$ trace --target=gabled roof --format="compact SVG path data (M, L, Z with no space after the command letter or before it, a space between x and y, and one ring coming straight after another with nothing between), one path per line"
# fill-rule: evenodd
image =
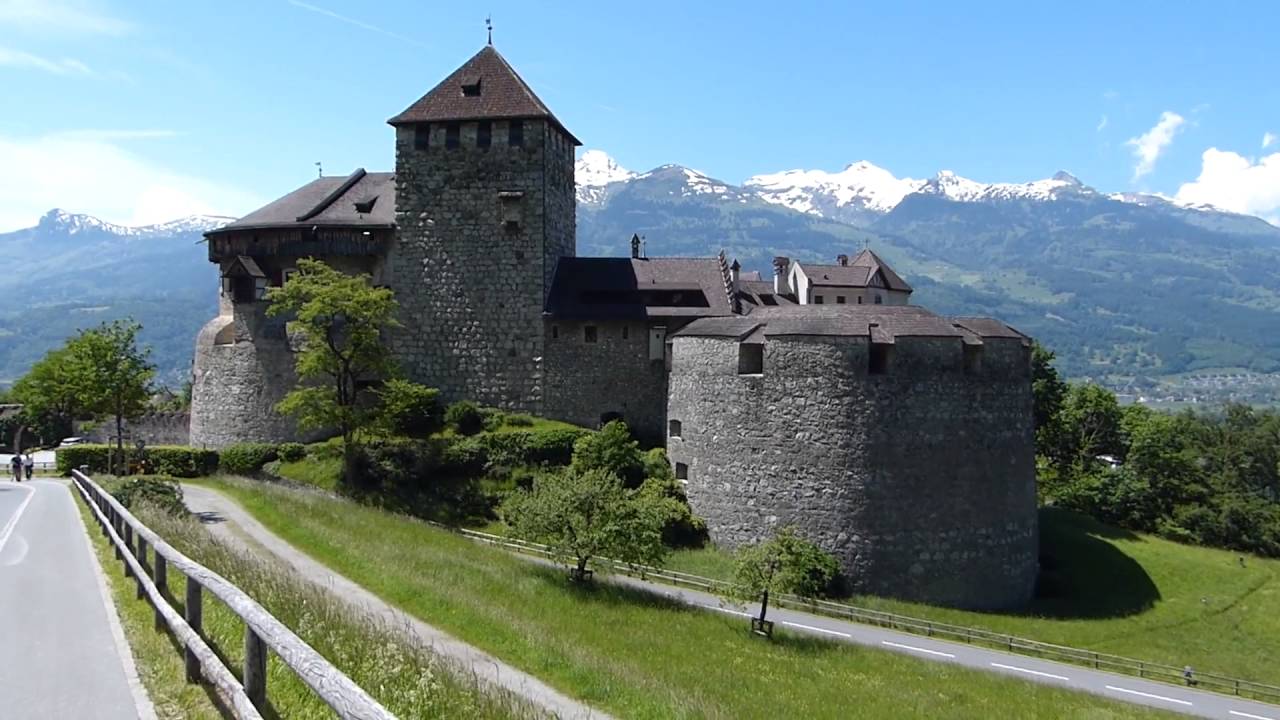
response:
M393 173L370 173L358 169L347 177L323 177L315 180L230 224L206 234L211 236L226 232L250 229L301 226L347 226L363 228L391 228L395 222L395 190Z
M562 257L558 262L545 310L552 317L568 319L608 319L723 316L732 315L732 310L725 289L722 269L718 258L596 258Z
M880 271L889 289L911 292L912 288L886 263L868 248L860 252L850 263L850 267L865 267L869 269L868 280L873 276L876 270Z
M878 271L887 289L912 293L912 288L870 249L865 249L846 265L822 265L806 263L798 263L814 285L830 287L868 287Z
M421 98L388 122L392 125L415 123L494 119L538 118L550 120L576 144L581 144L555 117L550 110L492 45L486 45L479 52ZM463 86L478 88L478 93L470 91L464 95Z

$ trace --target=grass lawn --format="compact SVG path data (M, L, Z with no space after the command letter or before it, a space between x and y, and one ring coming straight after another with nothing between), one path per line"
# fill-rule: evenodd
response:
M536 712L508 695L477 686L474 677L456 671L425 648L410 644L395 630L357 613L316 587L295 578L285 566L247 557L215 540L195 518L176 518L154 508L142 507L134 511L143 522L178 549L237 585L400 718L536 718ZM100 559L113 585L113 595L143 681L161 718L222 718L203 686L186 684L182 651L167 632L154 630L152 609L147 601L135 599L134 582L122 579L119 563L81 501L76 498ZM273 653L268 654L268 708L263 714L266 719L334 717L332 711ZM203 602L203 636L238 677L243 664L244 622L209 592ZM168 575L171 604L182 614L186 578L172 569Z
M1240 553L1183 545L1156 537L1122 531L1066 510L1042 510L1042 555L1046 562L1046 578L1041 597L1023 612L1003 614L959 611L874 597L855 597L850 603L901 614L1022 636L1031 639L1178 666L1189 664L1198 670L1280 685L1280 561L1249 556L1241 568ZM667 564L670 569L725 579L732 574L732 560L726 552L712 548L676 552Z
M288 462L280 461L277 472L280 476L291 481L313 486L328 491L336 491L343 461L340 455L336 457L317 457L309 455L298 461Z
M401 608L540 677L564 692L624 718L878 718L891 717L1006 718L1128 718L1172 716L1104 699L880 651L781 632L773 643L749 636L743 620L687 608L653 595L606 584L583 587L568 583L565 574L416 521L330 497L226 479L206 482L238 500L251 514L289 542Z

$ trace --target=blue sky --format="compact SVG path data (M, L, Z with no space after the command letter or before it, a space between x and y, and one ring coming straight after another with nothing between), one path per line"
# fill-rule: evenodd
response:
M983 182L1033 180L1065 168L1099 189L1190 194L1271 218L1280 213L1280 140L1263 147L1265 137L1279 133L1280 2L885 3L493 2L489 3L327 0L0 0L0 69L6 111L0 114L1 190L0 231L31 224L50 206L88 212L116 222L146 222L195 211L241 214L309 180L320 160L328 174L393 167L392 130L385 123L483 46L485 12L493 13L496 45L587 148L601 148L635 171L674 161L734 183L754 174L801 167L834 170L864 158L903 176L927 177L944 168Z

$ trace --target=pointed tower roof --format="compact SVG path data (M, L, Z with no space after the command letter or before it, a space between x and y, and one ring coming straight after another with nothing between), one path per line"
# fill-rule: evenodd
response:
M546 119L555 125L577 145L582 145L558 120L527 84L492 45L487 45L425 95L402 112L388 121L392 126L413 123L497 119Z
M869 268L868 283L877 270L884 278L886 286L890 289L911 292L912 288L885 262L869 249L864 249L848 264L852 267L864 267Z

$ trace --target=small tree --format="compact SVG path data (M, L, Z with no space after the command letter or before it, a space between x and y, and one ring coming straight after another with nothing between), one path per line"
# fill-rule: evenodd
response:
M382 329L395 326L394 314L397 306L391 289L372 287L368 275L348 276L317 260L303 259L298 261L298 272L282 287L270 289L268 315L291 317L290 329L301 334L302 346L295 359L299 385L276 406L280 412L293 415L302 429L336 429L343 439L344 479L355 480L359 450L357 433L379 418L377 403L366 400L362 382L388 377L395 368L389 350L382 341Z
M385 382L377 392L381 407L380 423L382 431L389 435L396 435L424 439L443 427L443 408L439 400L439 390L398 378L394 378Z
M544 475L535 480L531 489L513 493L503 505L503 515L518 537L549 545L557 558L571 563L573 580L589 578L588 563L594 558L606 555L623 562L655 565L664 560L667 550L662 541L662 529L666 512L647 496L626 490L616 476L597 470L580 471L568 469Z
M817 597L825 592L838 572L838 563L833 556L798 535L794 528L786 527L767 540L740 548L735 555L735 569L733 581L723 595L731 601L750 602L761 601L759 616L752 618L752 631L772 637L772 622L765 620L770 594L789 593L805 597Z
M579 471L597 470L611 474L621 479L626 488L637 488L645 479L645 457L639 448L639 444L632 436L626 423L620 420L612 420L598 432L585 435L574 444L572 466Z

